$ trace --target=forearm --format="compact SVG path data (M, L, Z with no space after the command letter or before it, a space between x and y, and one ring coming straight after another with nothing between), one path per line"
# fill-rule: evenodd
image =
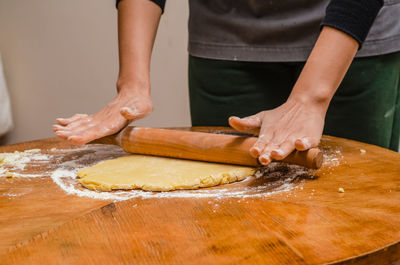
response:
M159 22L161 14L161 8L149 0L122 0L118 5L118 24L119 46L119 74L117 84L118 91L126 89L141 89L141 92L150 92L150 62L152 50Z
M321 107L326 111L333 96L343 79L359 47L359 43L347 34L333 28L325 26L322 30L318 39L299 77L288 100L295 100L303 103Z

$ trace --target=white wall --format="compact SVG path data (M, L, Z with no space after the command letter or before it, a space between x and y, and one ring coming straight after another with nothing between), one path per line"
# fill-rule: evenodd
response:
M113 98L116 92L115 85L118 69L117 38L117 13L114 0L0 0L0 51L3 57L4 68L12 103L12 108L15 127L8 137L8 144L53 136L51 125L57 117L68 117L75 113L92 113L97 111ZM162 18L153 55L151 75L152 87L152 96L155 106L155 110L152 115L135 124L145 126L190 126L187 86L187 24L188 12L187 1L167 1L166 11Z

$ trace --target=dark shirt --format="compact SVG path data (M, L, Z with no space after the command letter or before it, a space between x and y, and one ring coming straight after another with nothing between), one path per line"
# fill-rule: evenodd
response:
M340 30L348 34L354 38L362 45L362 43L366 38L369 31L379 11L383 5L383 0L331 0L326 10L326 16L322 23L322 25L330 26ZM155 3L164 11L165 4L166 0L150 0ZM120 0L117 0L117 5L118 3Z
M289 0L285 1L275 0L266 1L262 0L189 0L190 13L189 24L189 54L205 58L252 61L302 61L306 60L318 36L321 26L329 26L342 31L354 38L359 44L361 48L364 42L364 47L356 56L369 56L382 54L400 50L400 0L385 0L385 6L383 0ZM165 0L150 0L159 6L164 12Z

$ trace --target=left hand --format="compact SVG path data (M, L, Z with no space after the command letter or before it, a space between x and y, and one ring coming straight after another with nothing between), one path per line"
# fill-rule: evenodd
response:
M260 112L254 115L245 118L229 117L229 125L238 131L246 133L255 133L259 132L258 140L250 150L251 155L259 160L261 164L265 165L269 164L272 160L281 160L288 156L295 149L302 151L318 146L323 131L326 109L316 104L312 104L293 99L289 99L286 103L274 109Z

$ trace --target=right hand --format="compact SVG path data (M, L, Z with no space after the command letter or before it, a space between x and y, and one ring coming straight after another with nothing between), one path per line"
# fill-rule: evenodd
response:
M93 115L81 114L76 114L69 118L60 118L56 120L57 124L53 125L53 129L57 136L67 140L74 144L83 145L93 140L116 133L125 127L131 122L142 118L151 113L153 109L153 104L148 91L151 89L121 89L116 97L100 111Z

